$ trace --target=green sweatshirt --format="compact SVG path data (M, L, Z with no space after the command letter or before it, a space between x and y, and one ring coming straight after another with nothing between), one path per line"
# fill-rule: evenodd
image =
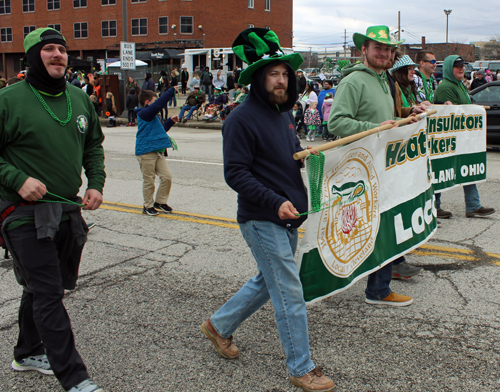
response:
M434 95L434 102L443 103L450 100L454 105L471 104L471 101L467 90L461 81L456 79L453 73L453 65L455 61L459 56L457 55L451 55L446 57L443 63L443 81L438 86Z
M71 119L64 127L55 121L38 100L28 83L24 81L0 90L0 199L14 202L23 200L17 193L28 177L33 177L45 184L49 192L67 198L76 196L82 183L81 175L83 166L88 182L88 188L102 192L105 180L103 143L104 138L96 112L87 94L79 88L68 84L67 88L71 99L72 113ZM67 99L64 93L56 97L40 93L46 103L60 120L65 120L68 115ZM44 199L58 200L46 195Z
M385 79L381 79L377 73L363 64L359 63L341 69L344 76L336 90L328 121L328 131L341 137L344 137L371 129L378 126L385 121L394 119L394 102L390 92L389 86Z

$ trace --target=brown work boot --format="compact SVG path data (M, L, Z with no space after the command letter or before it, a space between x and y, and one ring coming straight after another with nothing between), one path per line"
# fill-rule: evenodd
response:
M310 392L327 392L332 391L335 387L334 381L325 376L320 369L317 367L308 373L301 377L290 377L290 381L295 385L301 388L305 391Z
M211 340L219 354L225 358L229 359L233 359L237 358L239 354L239 350L236 346L233 341L233 337L228 338L224 338L219 335L213 327L209 319L201 324L201 328L207 337Z

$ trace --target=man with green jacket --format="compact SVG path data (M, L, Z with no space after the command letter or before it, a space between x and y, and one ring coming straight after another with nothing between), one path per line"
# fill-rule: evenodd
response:
M444 103L448 101L455 105L460 105L471 104L471 100L467 89L462 82L464 78L464 61L459 55L451 55L445 58L443 65L443 80L436 89L434 99L434 103ZM493 214L496 210L493 208L486 208L481 205L478 190L476 184L463 186L466 209L466 217L472 218L478 216L485 216ZM436 194L436 209L441 210L441 194Z
M367 29L366 35L355 33L353 39L356 46L364 55L364 62L345 67L342 71L344 77L337 88L328 121L328 131L343 138L358 133L389 123L395 123L394 112L394 103L386 77L386 70L392 62L393 49L402 42L390 41L389 30L387 26L372 26ZM421 272L422 268L415 267L406 263L404 257L400 258L369 275L366 291L366 302L370 304L401 306L408 306L414 301L411 297L394 293L389 287L393 272L393 263L398 276L408 278Z

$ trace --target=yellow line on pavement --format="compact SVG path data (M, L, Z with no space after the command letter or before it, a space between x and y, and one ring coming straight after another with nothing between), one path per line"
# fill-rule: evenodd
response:
M178 211L177 210L173 212L177 215L183 215L201 218L214 219L214 220L231 222L238 223L235 219L220 217L213 216L200 214L190 213ZM127 207L137 209L137 208L141 210L142 212L142 208L141 206L123 203L116 202L112 202L104 201L103 203L107 205L111 205Z
M163 218L196 223L206 224L225 228L240 229L235 219L206 215L179 211L175 211L171 214L165 214L161 213L157 216ZM477 260L475 256L468 256L473 255L473 251L469 249L462 249L428 244L424 244L417 249L410 253L411 254L422 256L436 256L471 261ZM104 201L100 208L110 210L138 214L142 214L142 206L116 202ZM500 254L486 252L486 255L499 260L498 262L494 261L493 264L500 266ZM299 228L299 237L303 238L306 229Z
M157 217L176 220L197 223L212 225L227 228L239 229L239 225L206 220L193 218L176 216L171 214L158 214ZM139 210L133 209L129 209L105 205L101 205L100 209L103 209L123 212L139 214L142 214L142 206Z

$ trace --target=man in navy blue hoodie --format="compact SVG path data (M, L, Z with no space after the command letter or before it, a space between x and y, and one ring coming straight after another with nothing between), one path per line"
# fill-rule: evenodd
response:
M292 383L305 390L331 391L335 384L315 366L310 356L306 307L294 255L298 238L297 229L307 217L295 215L308 209L307 196L300 172L301 162L293 159L293 154L302 149L295 133L295 125L291 110L297 98L297 84L294 72L302 62L300 54L282 55L278 54L279 43L274 33L266 29L251 28L241 33L233 45L234 52L245 61L252 62L240 75L239 83L245 85L251 82L250 95L228 117L223 126L224 179L238 194L238 206L237 219L243 236L257 262L258 274L249 280L240 290L209 319L202 324L202 329L224 358L231 359L238 357L239 351L232 339L232 335L239 325L271 299L281 343L286 353L286 361ZM262 60L262 47L268 46L267 57ZM253 54L250 48L257 42L261 43Z

